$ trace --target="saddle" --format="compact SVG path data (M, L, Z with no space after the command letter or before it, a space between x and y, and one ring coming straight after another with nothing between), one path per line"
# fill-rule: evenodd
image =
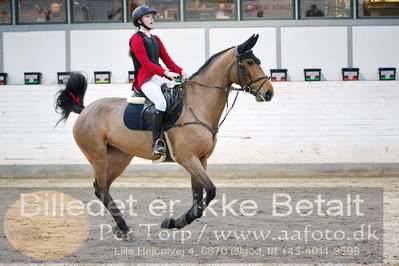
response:
M155 111L155 105L140 91L134 88L134 92L131 97L127 99L128 104L125 110L123 119L126 127L132 130L152 130L152 116ZM170 161L174 161L173 151L170 150L170 143L168 143L167 130L173 126L179 117L182 111L184 90L180 82L170 81L170 82L162 84L161 88L166 101L167 105L163 127L163 139L166 139L167 156L155 162Z
M184 95L184 91L182 87L180 82L170 81L170 82L162 84L161 88L167 104L167 107L165 112L164 127L164 131L168 130L170 126L174 124L180 115L182 108L182 96ZM131 104L136 105L143 105L140 117L141 122L141 126L139 130L150 130L151 128L152 115L155 111L155 106L144 94L144 93L138 90L134 86L134 91L133 95L126 100Z

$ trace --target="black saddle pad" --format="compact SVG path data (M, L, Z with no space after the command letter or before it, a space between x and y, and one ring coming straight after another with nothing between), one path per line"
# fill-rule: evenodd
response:
M132 130L152 130L150 121L143 120L143 117L150 117L147 115L142 115L143 107L144 109L144 104L129 104L125 108L123 120L126 127ZM168 128L169 129L168 125L172 125L176 122L180 115L182 110L183 104L181 101L174 109L171 114L168 115L164 124L164 129L166 132ZM145 112L153 112L155 108L153 105L148 108L146 108Z
M129 103L126 107L124 113L124 118L123 116L124 123L126 127L132 130L150 130L152 129L147 126L147 128L142 128L141 118L141 114L144 106L144 104L131 104Z

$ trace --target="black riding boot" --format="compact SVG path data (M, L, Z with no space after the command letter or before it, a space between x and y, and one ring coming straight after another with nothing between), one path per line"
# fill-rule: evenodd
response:
M161 131L163 123L164 117L165 112L157 110L153 113L152 122L153 142L153 151L152 155L161 155L161 156L166 154L166 149L162 140L160 140L161 136Z

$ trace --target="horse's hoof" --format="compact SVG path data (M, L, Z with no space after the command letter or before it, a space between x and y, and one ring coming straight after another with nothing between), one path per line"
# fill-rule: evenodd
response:
M161 228L165 229L169 229L176 228L175 219L173 218L167 218L169 219L165 219L161 224Z
M136 239L132 230L127 231L129 232L124 232L117 226L116 225L113 229L113 232L117 238L128 242L132 242L136 240Z

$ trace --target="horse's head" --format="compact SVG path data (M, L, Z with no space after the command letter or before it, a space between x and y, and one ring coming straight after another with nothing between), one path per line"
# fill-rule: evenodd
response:
M255 96L258 102L269 101L271 100L274 94L273 86L270 81L268 76L265 74L260 65L261 63L259 59L254 55L252 49L255 45L258 39L259 35L255 34L246 41L235 48L235 55L237 62L233 68L230 74L231 81L239 85L246 91L250 93Z

